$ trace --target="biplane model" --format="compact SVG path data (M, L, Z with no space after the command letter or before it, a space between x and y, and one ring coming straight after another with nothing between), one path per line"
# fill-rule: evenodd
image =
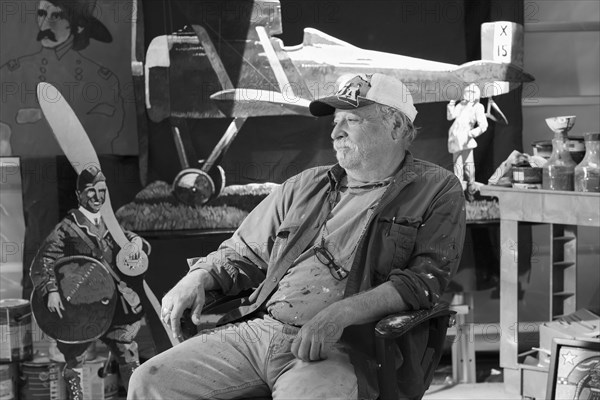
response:
M282 33L280 4L278 0L255 0L246 2L246 15L252 16L246 26L227 20L229 14L223 13L211 21L206 10L200 9L202 2L180 2L192 25L175 33L154 38L147 49L144 68L146 110L151 120L157 122L170 118L182 170L175 179L173 192L181 201L201 205L218 195L224 185L224 173L218 162L247 119L254 116L311 115L308 106L312 99L336 93L336 78L344 74L383 73L394 76L404 82L409 89L415 103L444 102L461 98L462 89L473 82L480 87L482 98L488 98L488 118L507 121L491 97L507 93L525 82L533 81L533 77L521 68L523 56L522 26L511 22L495 22L482 25L482 60L457 65L362 49L315 29L305 27L302 45L286 46L275 35ZM177 121L187 118L234 118L229 127L206 161L200 162L201 168L190 168Z

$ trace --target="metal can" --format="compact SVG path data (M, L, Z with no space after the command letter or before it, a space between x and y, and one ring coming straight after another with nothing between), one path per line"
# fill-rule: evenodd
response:
M4 364L0 364L0 400L17 400L17 390L18 368L18 363L6 363Z
M24 299L5 299L0 301L0 362L9 362L30 360L33 354L32 347L31 309L29 301Z
M64 364L50 361L47 357L40 357L30 361L21 363L21 380L20 395L21 399L34 400L64 400L67 398L66 385L62 375Z
M95 400L99 399L110 400L118 399L118 384L117 365L109 360L105 357L98 357L94 360L90 361L85 361L82 370L82 377L81 382L84 400Z

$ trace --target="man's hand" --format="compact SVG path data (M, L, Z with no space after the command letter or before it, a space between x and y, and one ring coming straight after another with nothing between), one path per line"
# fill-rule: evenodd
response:
M52 312L57 312L60 318L62 319L62 315L61 310L65 310L61 300L60 295L58 292L54 291L48 294L48 301L47 305L48 309Z
M345 328L352 325L359 325L374 322L389 314L409 309L406 304L391 282L386 282L370 290L344 299L327 306L303 326L292 343L291 350L295 357L304 361L315 361L327 358L327 351L338 342Z
M201 312L205 302L205 297L206 279L212 279L206 271L198 270L190 273L180 280L162 299L161 318L170 328L173 334L173 337L178 338L182 336L181 325L180 320L185 310L189 308L192 309L192 320L195 325L199 325Z
M339 303L334 303L321 311L302 327L298 333L292 344L291 351L295 357L304 361L316 361L326 359L329 349L338 342L347 323L343 317L344 314L339 306Z

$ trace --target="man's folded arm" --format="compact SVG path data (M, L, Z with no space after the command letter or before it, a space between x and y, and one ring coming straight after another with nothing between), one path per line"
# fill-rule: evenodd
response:
M407 267L393 269L388 278L401 296L407 310L428 309L437 303L455 273L461 258L464 241L466 225L465 216L465 200L460 183L453 175L432 202L418 230L414 249Z

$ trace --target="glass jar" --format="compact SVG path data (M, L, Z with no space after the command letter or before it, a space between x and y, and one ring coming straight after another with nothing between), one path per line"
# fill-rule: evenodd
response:
M552 142L552 154L546 163L543 168L542 188L548 190L574 191L574 171L576 164L572 159L569 151L568 138L565 132L556 132Z
M582 192L600 192L600 133L586 133L584 136L586 152L582 161L576 166L574 178L575 191Z

